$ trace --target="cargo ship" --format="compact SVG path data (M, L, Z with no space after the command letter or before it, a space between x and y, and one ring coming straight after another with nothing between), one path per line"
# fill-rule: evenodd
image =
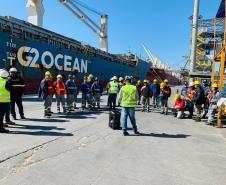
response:
M52 73L54 77L58 74L62 74L65 79L68 74L72 74L76 75L80 82L85 75L91 74L96 77L97 77L105 84L113 76L123 76L130 75L142 80L146 78L152 79L156 77L153 72L151 62L131 53L123 54L112 54L93 47L89 45L85 45L78 41L34 25L30 23L10 16L0 17L0 68L4 68L8 69L13 66L17 68L26 82L26 93L37 93L40 81L44 77L44 73L48 70ZM162 70L158 75L158 79L162 79L167 78L171 79L172 75ZM175 82L176 78L171 81Z

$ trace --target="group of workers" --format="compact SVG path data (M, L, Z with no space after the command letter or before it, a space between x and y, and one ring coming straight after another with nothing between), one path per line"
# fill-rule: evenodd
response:
M24 115L24 112L22 102L22 97L24 93L24 90L25 86L24 81L20 75L19 74L16 68L12 68L8 71L4 69L0 69L0 133L5 133L10 132L4 128L10 126L8 125L13 125L16 123L10 120L10 112L14 120L17 120L17 118L15 110L15 104L17 104L19 110L20 118L22 119L26 119ZM5 124L4 121L4 117L5 119Z
M127 131L127 118L130 118L133 128L135 134L139 134L136 123L135 114L135 108L138 105L142 105L142 112L150 112L150 102L152 98L153 109L161 109L160 113L167 115L168 113L168 100L171 95L171 89L167 79L160 83L155 78L151 84L148 80L144 80L142 84L140 80L136 81L132 76L121 77L118 79L115 75L110 80L106 87L108 95L108 105L110 110L115 110L117 105L122 107L121 117L122 125L123 135L130 135ZM217 111L217 102L221 96L226 98L226 89L220 93L218 90L218 85L214 83L211 87L205 80L202 84L198 81L192 83L185 82L180 92L178 90L175 96L175 102L173 108L174 116L180 119L185 117L185 111L189 112L188 119L193 117L194 108L196 111L195 120L200 121L208 115L208 124L213 124L215 114ZM41 81L38 94L44 101L44 117L51 117L52 113L51 109L53 97L55 94L57 103L57 112L60 113L62 108L63 113L69 113L77 108L77 98L79 91L77 78L73 75L69 75L65 83L61 74L57 75L55 82L51 73L47 71L43 80ZM26 119L23 111L22 98L25 86L24 81L18 73L16 68L12 68L8 71L3 69L0 70L0 132L4 133L9 131L4 128L11 124L16 124L10 120L10 112L15 121L17 119L15 109L15 103L17 104L21 120L22 119ZM81 85L80 85L82 96L82 110L87 108L93 110L100 109L100 101L103 91L103 87L98 78L94 78L92 74L87 77L85 76Z
M183 86L181 90L181 92L177 92L175 96L174 112L175 116L176 117L180 119L185 117L185 111L189 111L189 115L188 118L192 118L194 110L195 110L196 115L195 116L195 121L199 122L203 119L209 118L208 119L207 124L214 125L214 118L218 108L217 106L217 102L218 102L220 98L226 98L226 97L225 93L226 89L221 92L219 92L218 85L217 83L213 83L212 85L206 81L201 82L197 80L197 81L189 83L185 81Z
M61 105L62 107L63 113L69 113L74 110L79 108L76 106L77 101L77 97L79 92L78 87L78 83L75 75L68 75L68 80L64 83L62 75L57 75L57 78L55 82L52 81L53 77L49 71L45 72L45 77L41 82L39 89L39 97L43 99L44 101L44 116L49 118L52 114L51 108L53 96L55 93L57 104L57 112L61 114ZM88 108L91 109L100 108L100 98L102 94L103 90L102 86L99 81L99 80L96 76L95 80L91 74L87 77L85 76L81 85L82 99L82 109Z
M125 79L122 77L118 78L115 76L110 79L110 81L107 85L108 99L108 104L109 108L114 110L116 107L117 96L118 98L118 106L122 106L121 116L123 135L126 136L130 134L127 131L127 119L129 116L135 134L139 134L136 123L135 114L135 107L138 105L142 105L142 112L150 112L150 101L152 97L153 107L155 109L161 108L161 114L168 115L168 100L171 95L171 89L168 84L169 82L167 79L159 84L157 79L154 79L152 84L148 80L144 80L142 84L140 80L136 81L132 76L126 76Z

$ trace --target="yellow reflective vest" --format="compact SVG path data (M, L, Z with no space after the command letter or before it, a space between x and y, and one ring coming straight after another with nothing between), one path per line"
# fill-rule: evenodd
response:
M119 86L118 82L110 82L109 93L112 94L117 94L118 92Z
M9 103L10 101L10 91L5 88L5 87L7 80L2 78L0 78L0 103Z
M122 87L121 92L122 90L121 101L121 105L122 107L126 107L131 108L136 106L136 90L137 92L136 86L132 85L126 85Z

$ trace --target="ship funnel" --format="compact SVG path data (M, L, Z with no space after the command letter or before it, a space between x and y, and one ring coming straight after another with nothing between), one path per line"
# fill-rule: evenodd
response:
M43 0L28 0L26 6L26 7L28 14L28 22L29 22L37 26L42 27L43 25L43 19L44 11Z

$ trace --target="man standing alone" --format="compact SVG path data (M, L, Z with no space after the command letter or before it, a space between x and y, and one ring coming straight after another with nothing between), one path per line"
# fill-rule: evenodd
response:
M22 97L24 93L25 84L23 79L18 75L18 72L16 68L11 68L9 72L10 74L9 82L12 86L13 87L11 93L10 91L11 95L11 113L14 119L15 120L16 120L15 103L17 104L19 111L20 117L21 119L25 119L24 114L23 106L22 101Z
M119 102L122 108L121 114L122 116L122 126L123 134L124 136L128 136L129 134L127 131L127 118L129 115L129 117L135 134L139 134L138 130L137 132L137 128L135 116L135 107L137 102L138 94L136 86L132 85L131 84L131 77L126 77L125 79L126 85L122 87L119 93Z
M117 81L117 77L115 75L112 79L112 80L109 84L109 90L108 88L109 94L109 99L110 109L113 109L111 108L115 109L116 105L117 94L119 89L119 85Z

